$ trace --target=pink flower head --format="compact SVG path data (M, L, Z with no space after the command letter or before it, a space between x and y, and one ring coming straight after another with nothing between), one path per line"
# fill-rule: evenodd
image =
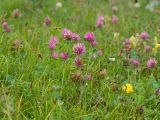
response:
M58 53L54 52L52 54L52 58L55 59L59 58L58 57Z
M52 50L55 48L58 42L58 38L54 36L50 38L49 45L49 49Z
M64 52L63 51L60 55L60 56L63 60L67 60L69 56L68 53Z
M151 46L147 45L145 47L145 52L150 52L152 50Z
M83 61L80 57L76 57L74 61L74 63L76 67L83 67Z
M157 62L155 58L150 58L152 59L149 59L147 63L147 67L148 69L153 68L156 66Z
M2 25L5 31L9 33L10 31L11 33L11 30L7 22L3 22Z
M148 40L149 38L149 34L147 32L143 32L140 34L140 38L144 40Z
M72 32L69 30L65 28L64 28L62 32L62 35L65 40L71 40L72 38Z
M13 12L13 17L16 18L20 16L20 10L19 9L15 9Z
M97 26L98 28L102 28L104 24L105 23L104 18L103 16L99 16L97 20Z
M93 32L88 32L84 35L84 39L90 42L94 41L95 40L95 36Z
M80 39L80 38L79 34L73 33L72 34L72 40L79 41Z
M91 42L90 42L93 47L96 46L97 46L97 41L95 40Z
M3 28L5 28L9 25L8 24L7 22L3 22L2 24Z
M125 49L126 48L130 48L131 46L131 41L128 39L127 38L124 42Z
M73 48L74 53L78 55L84 54L86 51L85 45L82 43L78 43L74 45Z
M129 39L125 39L124 45L126 46L131 44L131 41Z
M45 25L48 26L51 24L51 20L50 17L47 16L44 20Z
M132 64L136 66L138 66L140 63L138 59L131 59L130 63L131 61L131 65Z
M5 30L7 33L11 32L11 30L9 26L5 28Z
M126 40L125 38L124 45L126 47L131 45L131 41L127 38Z
M120 19L116 16L112 16L112 23L114 24L118 24L119 20Z

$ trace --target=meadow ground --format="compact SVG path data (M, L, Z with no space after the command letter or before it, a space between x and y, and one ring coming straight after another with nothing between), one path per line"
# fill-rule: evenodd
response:
M5 120L11 119L16 120L30 119L43 120L106 120L117 120L134 119L156 120L160 119L160 63L159 43L160 35L160 14L150 12L145 9L146 0L140 0L141 8L134 7L133 1L124 1L118 4L114 7L110 7L107 0L60 0L61 4L57 4L57 0L0 0L0 14L1 24L0 31L0 119ZM73 32L76 33L73 37Z

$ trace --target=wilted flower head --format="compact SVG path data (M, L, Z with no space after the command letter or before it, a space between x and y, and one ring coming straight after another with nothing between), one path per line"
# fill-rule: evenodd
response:
M6 21L2 23L2 25L5 31L9 33L10 31L11 33L11 31L10 27Z
M83 61L80 57L76 57L74 61L74 63L76 67L83 67Z
M94 41L95 40L95 36L93 32L88 32L84 35L84 39L90 42Z
M73 46L73 50L76 55L81 55L85 53L86 51L85 45L82 43L78 43Z
M102 50L98 50L98 56L102 56L103 55L103 51Z
M112 9L112 11L114 14L118 12L118 8L115 6L113 6Z
M132 64L136 66L138 66L140 63L141 62L137 59L132 59L130 60L131 64Z
M20 17L21 14L19 9L18 8L14 10L12 14L14 18Z
M97 20L97 26L98 28L102 28L105 22L104 16L99 16Z
M140 34L140 38L144 40L148 40L149 38L149 34L147 32L143 32Z
M72 38L72 32L66 28L64 28L62 32L62 35L65 40L71 40Z
M118 24L119 20L120 19L116 16L112 16L112 23L114 24Z
M155 58L150 58L147 63L147 67L148 69L153 68L156 66L157 62Z
M92 54L91 58L95 60L97 58L96 54Z
M72 74L71 78L72 80L76 80L77 81L82 80L82 76L81 72L77 71L79 72L77 72L73 74Z
M59 58L58 57L58 53L57 52L53 52L52 54L52 58L55 59Z
M49 49L52 50L55 48L58 42L58 38L54 36L50 38L49 45Z
M63 60L67 60L69 56L68 53L64 52L63 51L60 55L60 56Z
M45 25L48 26L51 24L51 19L48 15L44 20Z
M79 41L80 39L80 38L79 34L73 33L72 34L72 40Z
M91 73L87 74L86 78L88 79L86 80L92 80L93 78Z
M145 52L150 52L152 50L151 46L147 45L145 47Z
M100 77L104 77L108 74L107 73L106 69L104 69L100 71L99 75Z
M133 92L133 88L132 85L127 83L126 85L122 86L123 91L124 91L128 94Z
M18 48L20 48L22 45L22 41L20 40L15 40L13 46L13 47Z

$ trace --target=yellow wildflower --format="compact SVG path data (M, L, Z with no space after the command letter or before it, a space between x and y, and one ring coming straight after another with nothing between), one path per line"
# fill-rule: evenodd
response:
M123 92L124 91L126 90L126 86L123 85L122 88Z
M111 18L109 16L105 16L105 18L106 22L112 21L111 20Z
M130 93L133 92L133 88L130 84L126 84L126 93Z
M135 36L131 36L130 39L131 42L135 42L136 40Z
M118 41L120 38L120 33L114 33L114 35L113 40Z
M135 36L131 36L130 39L131 43L133 47L136 47L136 40Z
M157 44L158 38L155 36L154 38L155 44Z
M160 48L160 44L159 43L155 45L156 50L158 48Z
M152 53L155 54L157 53L157 49L156 48L152 48Z
M144 41L143 44L145 46L148 44Z
M133 92L133 86L132 88L131 84L128 84L128 83L122 87L123 91L124 91L128 94Z

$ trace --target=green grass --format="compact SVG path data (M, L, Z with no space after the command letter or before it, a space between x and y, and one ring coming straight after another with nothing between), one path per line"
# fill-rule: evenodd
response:
M0 19L6 18L12 30L12 33L6 33L1 26L0 29L0 119L9 120L7 119L20 120L26 119L45 120L104 120L102 119L117 120L133 119L137 120L141 119L150 120L156 120L160 119L160 96L155 94L156 89L160 86L160 65L158 63L156 68L149 71L145 69L147 60L152 57L155 57L158 62L160 61L159 52L155 55L151 53L144 53L143 47L141 44L141 50L136 53L142 64L137 68L131 65L127 67L123 65L123 62L127 56L124 51L121 57L117 55L120 50L124 49L123 40L146 30L150 35L150 40L146 43L154 47L154 36L160 37L160 35L157 31L160 24L160 19L159 14L152 13L144 9L147 2L146 0L141 0L141 9L136 9L129 4L133 5L131 1L125 2L125 1L117 5L119 9L117 15L121 21L118 25L114 25L110 22L106 24L102 29L95 28L96 19L100 13L108 17L112 17L112 12L107 0L61 0L63 7L57 10L55 8L56 0L1 0L0 5ZM85 66L82 70L75 68L73 63L75 56L72 50L72 48L75 42L68 42L64 41L61 35L61 31L63 28L67 28L81 35L81 40L86 46L86 54L82 56ZM59 52L65 51L69 53L69 59L65 62L61 59L53 60L51 57L51 53L48 47L48 42L51 36L56 35L59 39L59 43L55 50L55 51ZM84 34L89 31L94 31L98 42L98 46L94 48L89 45L90 44L83 39ZM70 76L77 71L80 71L84 76L91 72L94 78L90 81L85 80L79 81L73 81ZM133 86L134 92L129 94L127 94L122 91L122 87L125 83L129 83ZM16 51L11 49L13 42L17 39L22 40L24 45ZM95 60L90 60L90 55L97 52L100 48L104 51L103 56L99 57ZM22 17L15 19L12 16L12 11L17 8L21 10ZM43 24L45 16L50 16L52 20L52 24L48 27ZM120 40L116 42L113 38L114 32L120 32ZM107 69L107 74L104 78L99 76L99 72L104 69ZM143 114L138 113L137 109L142 106L144 110ZM115 62L110 62L107 60L111 57L116 58ZM114 91L113 86L114 82L118 90ZM131 53L132 57L134 57L133 52L137 51L133 49ZM62 29L56 29L56 27L60 27Z

